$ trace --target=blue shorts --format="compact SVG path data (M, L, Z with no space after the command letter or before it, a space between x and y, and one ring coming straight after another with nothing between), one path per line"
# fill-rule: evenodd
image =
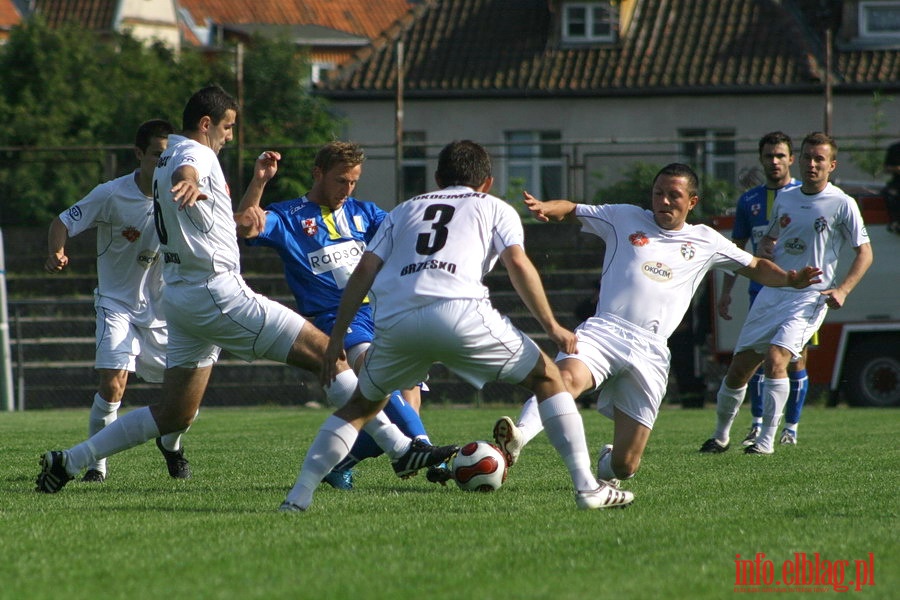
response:
M371 306L365 303L359 310L351 322L344 340L344 348L348 349L359 344L366 343L370 343L374 337L374 323ZM313 322L316 327L325 333L330 335L336 318L336 311L321 314L314 318Z

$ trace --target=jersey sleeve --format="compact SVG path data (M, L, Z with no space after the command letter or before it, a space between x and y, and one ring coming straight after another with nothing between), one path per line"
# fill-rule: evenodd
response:
M733 242L711 228L708 228L711 233L714 237L716 244L715 252L713 260L713 267L718 269L734 271L750 265L754 258L752 254L734 244Z
M852 247L856 248L865 243L870 243L870 239L867 232L861 212L857 203L852 197L847 196L847 200L842 211L842 222L840 225L841 234L849 241Z
M110 204L109 199L115 189L112 181L97 186L82 199L58 216L65 226L70 237L74 237L82 232L96 227L98 223L109 222Z
M368 244L366 250L367 252L371 252L377 256L384 262L392 252L392 240L391 235L393 227L393 213L387 213L384 218L379 227Z
M524 250L524 229L518 214L513 207L501 200L497 200L494 204L498 207L497 214L496 225L494 229L492 243L496 252L500 254L507 248L516 245L520 245Z
M731 237L735 240L744 239L751 239L752 235L752 225L750 219L750 213L748 196L746 193L741 195L736 205L735 218Z

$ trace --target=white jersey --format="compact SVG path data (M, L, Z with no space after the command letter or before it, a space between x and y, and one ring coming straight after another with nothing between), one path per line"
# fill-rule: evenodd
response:
M169 135L168 146L158 161L153 183L158 215L157 229L162 245L165 282L169 284L184 282L195 283L204 282L217 274L240 271L240 258L230 193L216 153L207 146L179 135ZM195 168L199 175L199 190L208 197L199 201L192 207L179 210L179 204L171 200L172 175L180 166L189 165Z
M159 255L160 243L154 230L153 201L141 192L135 180L136 172L115 179L97 186L90 193L59 216L71 238L91 228L97 229L97 260L98 286L95 292L96 307L128 315L133 324L148 327L157 327L164 324L160 302L163 284Z
M581 222L583 231L592 233L603 239L606 245L600 292L596 315L612 314L656 335L667 339L680 323L696 290L709 270L715 268L736 270L751 263L752 255L736 246L733 242L707 226L685 224L679 231L664 230L656 224L652 212L632 205L586 205L578 204L575 214Z
M804 194L799 186L777 196L769 229L766 235L777 239L773 261L785 270L799 270L810 264L822 269L821 282L799 291L822 291L833 287L839 255L848 242L855 248L870 241L858 206L855 200L829 182L822 191L816 194Z
M387 216L367 249L383 260L384 264L371 289L377 325L383 328L391 318L438 300L455 299L487 299L490 293L481 280L492 268L503 251L514 244L524 247L524 232L517 212L502 199L461 186L455 186L413 198L394 208Z

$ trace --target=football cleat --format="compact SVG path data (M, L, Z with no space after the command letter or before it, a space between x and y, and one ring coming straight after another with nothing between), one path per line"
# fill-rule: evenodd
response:
M746 447L751 445L755 443L761 429L759 425L755 424L751 426L751 427L747 435L742 442L742 446Z
M750 455L770 455L774 454L774 450L765 450L759 445L754 443L744 449L744 453Z
M727 443L723 445L717 440L713 437L705 441L699 450L699 452L704 453L722 453L726 451L730 448L730 444Z
M305 512L306 509L301 507L298 505L285 501L279 506L279 512Z
M787 445L797 445L797 436L796 431L785 427L782 431L780 439L780 444Z
M48 451L40 458L41 471L37 477L36 482L36 490L45 493L55 493L62 489L73 477L69 475L65 468L67 460L66 452L60 451Z
M433 466L447 461L458 452L460 447L456 445L440 446L442 447L433 446L420 439L412 440L409 450L402 456L392 461L392 465L397 476L404 479L414 476L420 469Z
M613 445L607 444L601 449L597 463L597 477L598 481L603 481L617 489L621 488L621 483L619 479L613 478L606 479L600 475L600 465L604 457L612 453Z
M335 469L328 473L323 479L323 481L335 489L348 491L353 489L353 471L349 469L345 470L337 470Z
M503 453L508 467L514 465L517 460L524 445L521 432L510 417L504 416L499 419L495 424L493 430L493 436L496 443Z
M156 444L165 459L168 471L171 477L177 479L186 479L191 478L192 474L188 461L184 456L184 449L183 445L178 451L172 451L168 450L164 447L160 438L156 438Z
M624 490L620 490L601 481L599 485L595 490L581 491L577 491L575 495L576 503L578 509L587 510L624 507L632 503L634 499L633 493Z
M97 469L88 469L85 473L81 480L83 482L100 483L104 482L106 478L106 474L101 471Z
M445 486L446 486L448 481L452 479L452 473L446 462L442 462L441 464L429 467L426 473L426 477L427 481Z

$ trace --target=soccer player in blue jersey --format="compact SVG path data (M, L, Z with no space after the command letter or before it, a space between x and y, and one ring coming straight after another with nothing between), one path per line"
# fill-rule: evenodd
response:
M753 254L757 254L759 240L768 228L770 215L776 197L779 193L799 186L801 182L791 176L791 166L794 161L791 137L780 131L766 133L758 142L759 160L765 176L765 183L750 189L739 197L731 239L742 249L750 241ZM781 444L796 444L798 424L809 386L806 365L808 348L804 348L800 358L789 367L790 393L785 410L785 425L780 438ZM741 444L746 447L755 443L763 422L763 402L762 398L763 368L759 368L749 383L748 388L751 404L752 423L749 432ZM736 277L730 273L725 274L717 308L722 319L731 320L729 309L732 291ZM751 280L749 286L750 305L754 301L762 286ZM816 335L809 344L816 345Z
M330 334L345 285L364 251L387 213L373 203L359 200L351 196L361 175L365 154L356 143L334 141L323 146L316 155L312 172L314 183L305 196L267 205L264 230L238 227L238 233L249 245L275 248L282 259L287 282L296 300L298 312L310 320L323 332ZM394 392L384 412L410 439L429 439L418 413L421 401L420 387ZM372 310L367 301L359 310L345 337L345 348L350 365L358 369L374 335ZM352 467L361 460L378 456L383 452L368 434L362 433L346 458L324 480L337 489L352 489ZM237 211L241 212L260 203L263 186L249 187ZM431 481L444 484L451 476L445 464L428 469L427 478ZM268 152L266 162L275 165L280 158L277 152Z

